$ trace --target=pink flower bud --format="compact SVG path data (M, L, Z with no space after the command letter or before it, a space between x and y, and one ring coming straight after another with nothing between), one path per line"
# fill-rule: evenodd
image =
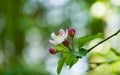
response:
M61 43L65 46L68 46L69 45L69 41L66 39Z
M57 51L53 48L51 47L50 46L49 51L51 54L55 54L56 52Z
M74 37L75 33L76 32L74 28L69 28L68 32L69 36Z

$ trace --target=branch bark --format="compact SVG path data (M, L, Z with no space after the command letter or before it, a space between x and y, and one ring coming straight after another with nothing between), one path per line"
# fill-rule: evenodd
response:
M117 35L120 31L120 28L118 31L105 39L99 42L95 45L89 49L88 48L88 52L89 52L96 47L104 42Z

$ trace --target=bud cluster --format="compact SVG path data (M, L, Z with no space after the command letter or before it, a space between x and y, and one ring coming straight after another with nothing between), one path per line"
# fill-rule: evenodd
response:
M50 43L56 46L56 45L61 44L65 46L65 47L69 47L69 40L66 38L69 36L73 39L75 35L76 32L74 28L69 28L69 29L65 31L62 29L59 30L56 35L53 33L52 32L51 36L53 39L54 40L49 40ZM49 51L51 54L54 54L60 51L57 51L57 49L51 47L50 46Z

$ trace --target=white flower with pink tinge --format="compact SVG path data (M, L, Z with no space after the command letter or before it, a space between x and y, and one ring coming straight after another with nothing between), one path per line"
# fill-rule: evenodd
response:
M68 30L64 31L63 29L60 29L58 33L57 34L56 36L55 33L52 33L51 36L53 39L54 40L49 40L50 43L54 45L60 44L67 38L68 34Z

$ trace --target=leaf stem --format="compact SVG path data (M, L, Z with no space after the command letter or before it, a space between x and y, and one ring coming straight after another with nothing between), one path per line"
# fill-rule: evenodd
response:
M57 52L67 53L71 53L70 52L58 51Z
M67 48L71 51L73 50L69 47L71 46L67 46Z
M66 50L67 49L68 51L68 48L62 45L61 46Z
M95 45L89 49L88 48L88 52L89 52L96 47L104 42L117 35L120 31L120 28L118 31L105 39L99 42Z

